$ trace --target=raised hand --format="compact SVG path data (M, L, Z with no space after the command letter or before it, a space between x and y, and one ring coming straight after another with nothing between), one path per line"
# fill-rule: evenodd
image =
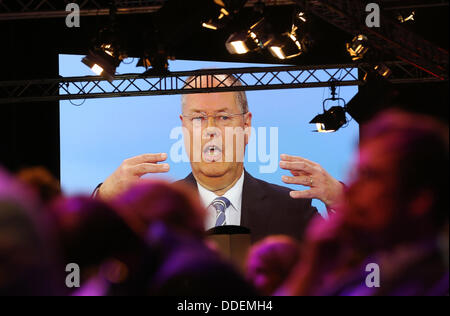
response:
M120 166L110 175L100 187L98 193L98 197L105 199L109 199L126 190L139 180L144 175L151 173L166 173L171 169L168 163L158 164L158 162L164 162L167 158L167 153L160 153L158 154L145 154L124 160Z
M301 157L299 157L282 154L281 156L280 167L291 172L292 176L283 176L282 181L287 184L297 184L311 188L303 191L290 191L290 197L297 199L303 198L312 199L318 199L325 203L327 207L331 207L337 203L343 194L344 185L334 178L324 169L318 164Z

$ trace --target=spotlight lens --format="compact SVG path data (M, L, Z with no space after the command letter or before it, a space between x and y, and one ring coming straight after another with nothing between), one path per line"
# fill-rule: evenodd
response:
M243 41L234 41L236 42L231 42L231 44L233 48L237 55L238 54L246 54L249 50Z
M227 16L231 15L230 14L225 8L222 8L220 12L224 15Z
M94 64L91 69L94 73L100 76L103 73L104 69L100 66L96 64Z
M278 58L283 60L287 58L286 57L281 47L275 46L271 46L270 49L273 54Z
M204 23L201 25L205 28L211 29L213 30L217 30L218 28L214 25L208 23Z
M322 123L318 123L316 124L317 130L318 132L323 133L328 133L337 132L334 130L327 130L324 124Z

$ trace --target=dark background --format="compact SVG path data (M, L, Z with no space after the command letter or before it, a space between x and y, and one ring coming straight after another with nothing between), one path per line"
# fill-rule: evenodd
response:
M226 50L224 44L230 33L249 23L254 11L250 8L244 8L234 23L224 30L213 32L201 28L201 21L212 14L211 1L203 0L190 1L170 0L160 11L152 14L120 15L118 20L130 56L140 57L143 48L158 42L176 59L268 63L272 64L279 62L268 53L252 53L245 56L231 56ZM0 80L46 79L58 77L58 54L86 54L99 29L105 26L109 20L107 16L81 17L81 28L66 28L64 18L30 20L0 21ZM41 165L46 167L59 179L59 102L0 104L1 147L0 164L13 172L23 167ZM448 82L440 84L421 84L391 87L376 85L364 87L351 104L352 116L362 124L389 104L403 104L407 109L430 114L448 122ZM345 43L351 40L353 36L340 30L317 17L313 17L309 29L315 44L309 53L289 62L300 65L319 65L349 63L350 59L345 49ZM416 22L406 26L417 34L448 51L448 7L442 7L417 9ZM290 26L290 17L293 10L292 6L275 6L266 8L268 17L277 31L281 32ZM380 59L390 60L391 56L387 56L380 52ZM387 4L392 6L395 1L384 0ZM383 13L391 16L394 11L390 10Z

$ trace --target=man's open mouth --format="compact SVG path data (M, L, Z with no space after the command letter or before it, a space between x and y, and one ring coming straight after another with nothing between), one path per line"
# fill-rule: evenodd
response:
M206 162L220 162L222 159L222 149L219 147L215 145L210 144L206 144L203 151L203 160Z

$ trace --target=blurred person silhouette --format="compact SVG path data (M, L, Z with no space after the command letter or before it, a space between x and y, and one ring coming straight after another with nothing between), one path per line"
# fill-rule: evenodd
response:
M298 263L300 255L300 244L295 240L287 236L270 236L252 246L248 255L246 266L247 279L252 283L261 295L268 296L272 295L287 279Z
M63 268L58 265L54 244L51 236L49 223L41 210L41 203L29 189L10 175L0 169L0 296L38 296L59 295L64 293Z
M247 283L244 278L231 263L226 261L208 247L204 239L205 235L204 224L206 212L197 195L190 187L180 183L170 184L166 182L145 180L139 183L118 197L116 201L121 214L135 231L145 238L151 250L148 264L157 267L149 283L148 293L152 295L177 296L240 296L256 295L256 293L252 286Z
M25 183L38 194L41 200L46 204L50 202L54 199L62 195L62 193L59 181L44 167L31 167L20 169L16 176L19 180Z
M142 259L148 250L145 243L127 224L117 213L113 207L101 201L81 196L57 199L50 205L49 209L56 227L56 232L60 245L64 265L76 263L80 271L80 289L74 289L70 294L75 296L138 295L144 295L147 282L144 280L146 271L142 264Z
M448 192L449 188L448 175L449 154L448 127L429 117L392 109L379 115L363 129L356 171L353 180L337 213L329 222L314 222L309 229L304 255L292 278L277 293L282 295L448 295L448 249L443 254L440 241L448 226ZM365 269L369 263L378 264L380 271L380 286L369 287L365 282L369 274Z

